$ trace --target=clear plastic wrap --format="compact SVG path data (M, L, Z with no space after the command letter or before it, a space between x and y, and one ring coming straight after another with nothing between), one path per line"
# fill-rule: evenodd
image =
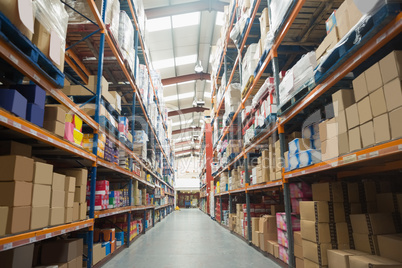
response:
M233 83L231 84L230 84L227 91L226 90L225 99L225 115L227 116L231 113L236 111L239 106L241 102L241 85L237 83Z
M276 32L284 19L292 3L292 0L271 0L270 5L270 12L271 16L270 21L270 29L273 33L277 33Z
M135 55L134 46L134 30L133 26L129 17L126 13L125 11L121 11L120 14L119 22L118 41L124 59L128 60L130 65L130 62L133 66L134 64Z
M67 34L68 18L68 14L64 8L64 4L57 0L36 0L33 2L35 13L35 17L48 31L55 30L60 37L63 41L63 44L65 44L66 34Z

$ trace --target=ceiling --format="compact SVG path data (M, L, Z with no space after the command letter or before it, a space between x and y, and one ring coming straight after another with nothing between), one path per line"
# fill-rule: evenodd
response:
M182 111L169 116L172 121L173 134L172 139L175 144L176 156L191 156L192 149L199 150L197 142L191 142L195 135L199 135L203 117L203 109L187 109L193 107L194 99L205 101L204 108L211 109L211 84L209 80L210 64L210 57L212 49L220 36L223 6L229 4L229 0L222 1L214 0L148 0L143 2L147 17L145 39L147 45L149 59L154 69L159 71L164 85L164 100L168 111ZM194 68L199 59L203 68L203 75L196 75Z

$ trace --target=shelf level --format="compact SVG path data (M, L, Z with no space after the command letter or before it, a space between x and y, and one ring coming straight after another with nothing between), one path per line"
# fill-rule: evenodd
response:
M0 251L4 251L21 246L33 243L54 237L67 233L93 226L93 219L90 219L82 221L46 228L41 230L31 231L22 234L12 235L0 238Z

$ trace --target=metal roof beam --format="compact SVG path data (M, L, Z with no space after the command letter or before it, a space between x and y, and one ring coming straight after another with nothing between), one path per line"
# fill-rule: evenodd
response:
M168 112L168 117L180 115L196 112L204 112L205 110L209 110L208 108L200 107L190 107L192 108L188 108L177 110L172 111Z
M178 15L188 13L200 11L219 11L224 12L224 6L228 4L223 2L217 1L198 1L189 3L172 5L168 6L148 9L144 10L148 19Z
M192 74L174 77L163 79L162 80L162 84L165 86L173 84L181 83L194 80L210 80L210 74L208 73L196 73Z
M176 146L178 146L190 144L193 142L192 140L187 140L189 141L183 141L175 143ZM199 143L199 140L196 139L195 141L194 139L194 143Z
M201 127L197 127L195 128L187 128L175 130L172 131L172 135L185 133L187 132L196 131L200 131L201 129Z

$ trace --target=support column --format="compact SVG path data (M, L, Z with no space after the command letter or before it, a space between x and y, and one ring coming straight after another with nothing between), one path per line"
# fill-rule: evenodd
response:
M249 166L249 154L246 154L245 157L244 161L245 165L245 182L246 192L245 190L246 198L246 202L247 222L247 228L248 240L250 244L252 240L251 218L250 207L250 197L249 193L247 189L250 183Z

